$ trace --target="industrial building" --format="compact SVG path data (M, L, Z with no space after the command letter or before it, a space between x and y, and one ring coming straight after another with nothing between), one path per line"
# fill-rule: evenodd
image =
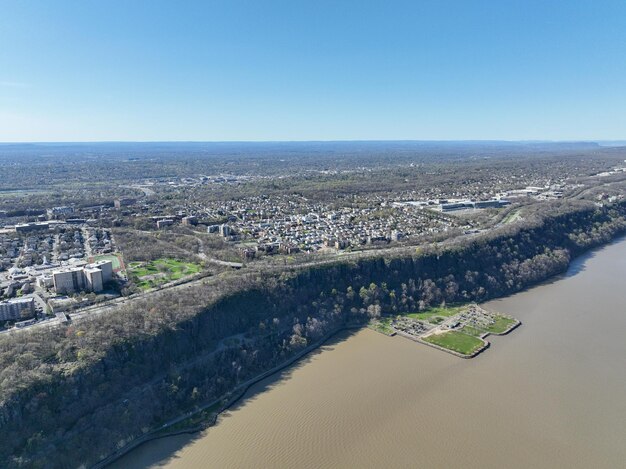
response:
M26 233L41 230L50 230L50 222L32 222L30 223L19 224L15 226L16 232L21 233Z
M443 212L447 212L459 210L470 209L500 208L511 203L507 200L499 199L491 199L493 200L474 201L470 200L466 200L451 202L441 203L438 208Z

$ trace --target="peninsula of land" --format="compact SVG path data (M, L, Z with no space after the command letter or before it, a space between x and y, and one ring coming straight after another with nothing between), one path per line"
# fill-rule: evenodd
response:
M393 336L398 335L436 348L463 358L472 358L488 348L491 344L485 339L490 335L506 335L522 323L518 320L505 314L490 312L476 304L449 307L443 306L434 308L418 313L411 313L394 317L375 320L370 323L371 328L386 335Z

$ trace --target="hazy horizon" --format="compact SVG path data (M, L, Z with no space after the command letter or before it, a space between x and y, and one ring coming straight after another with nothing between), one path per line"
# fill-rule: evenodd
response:
M597 143L601 145L606 143L619 144L626 144L626 139L566 139L562 140L556 139L348 139L278 140L115 140L80 140L68 141L62 140L52 141L0 141L0 145L35 145L82 144L157 144L161 143L174 144L230 144L243 143L247 144L254 143L391 143L398 142L439 144L457 143L478 144L484 143L533 144L537 143L554 144L570 143L579 144Z

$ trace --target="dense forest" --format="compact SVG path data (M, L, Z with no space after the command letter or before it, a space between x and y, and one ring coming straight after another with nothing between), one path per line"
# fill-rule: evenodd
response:
M372 317L414 311L447 302L479 301L512 293L564 271L573 257L626 231L626 203L600 205L585 201L544 203L521 224L506 225L476 236L418 248L410 247L382 255L378 253L347 262L334 261L311 267L228 272L206 279L179 293L163 293L119 307L116 311L59 328L40 330L0 338L0 427L3 437L0 453L1 467L69 467L88 466L173 417L224 395L242 382L282 362L326 334L347 324L364 324Z

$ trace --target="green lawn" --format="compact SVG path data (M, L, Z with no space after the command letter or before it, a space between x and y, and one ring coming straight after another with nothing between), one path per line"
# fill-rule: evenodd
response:
M439 334L434 334L422 339L425 341L468 356L484 345L483 341L473 336L461 332L451 331L450 331Z
M133 262L128 265L129 276L139 288L144 290L157 287L166 283L180 279L186 276L192 275L200 272L201 266L197 264L178 260L170 258L163 258L148 262Z
M494 324L490 326L487 330L492 333L497 334L502 333L508 329L511 325L515 323L515 320L505 317L506 316L497 315Z
M469 335L477 336L477 337L486 332L497 334L500 334L507 330L511 325L515 323L515 320L500 315L496 315L494 324L486 328L469 326L467 325L462 328L460 331Z
M439 318L446 318L458 314L467 305L455 305L457 306L433 307L428 309L422 312L412 313L407 314L408 317L415 319L428 321L436 324L442 322Z

